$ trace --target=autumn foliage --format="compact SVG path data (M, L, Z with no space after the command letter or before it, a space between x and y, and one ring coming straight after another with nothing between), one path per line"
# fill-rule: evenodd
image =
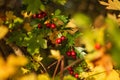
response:
M120 41L119 43L120 37L119 38L120 31L120 1L118 0L60 0L34 0L36 1L30 0L0 0L0 80L120 80L120 62L119 58L120 54Z

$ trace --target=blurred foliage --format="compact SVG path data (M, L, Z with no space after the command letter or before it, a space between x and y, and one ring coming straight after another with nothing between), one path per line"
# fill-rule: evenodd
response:
M6 61L1 57L0 58L0 78L1 80L5 80L9 78L7 77L9 77L16 73L16 71L20 68L18 67L23 66L27 63L27 59L26 58L22 56L23 57L13 56L15 55L12 55L8 56L8 57Z
M93 0L80 0L82 1L77 0L71 1L73 0L35 0L37 1L29 0L20 0L16 1L0 0L0 76L0 80L54 80L78 80L76 79L85 80L120 80L119 73L120 65L119 57L120 55L120 44L119 40L120 28L120 0L110 0L106 1L106 0L101 1ZM103 8L102 5L105 5L108 12ZM22 56L21 56L16 53L22 53ZM103 9L102 12L99 9Z
M7 33L8 32L8 28L5 26L1 25L0 28L0 39L4 38L4 37Z

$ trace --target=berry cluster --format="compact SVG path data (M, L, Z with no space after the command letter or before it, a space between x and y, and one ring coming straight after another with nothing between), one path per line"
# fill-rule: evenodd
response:
M52 29L56 28L56 24L52 23L47 23L46 26L47 28L51 28Z
M42 12L44 11L41 12L37 14L33 14L32 17L33 19L37 18L41 19L45 17L47 15L46 12Z
M65 36L61 36L61 37L56 39L56 44L61 44L63 40L64 41L66 39Z
M33 14L32 17L34 19L38 18L36 19L42 19L46 17L47 16L46 12L42 12L44 11L41 12L37 14ZM56 24L54 23L47 23L45 24L47 28L51 28L52 29L56 28ZM41 24L39 22L38 27L39 29L42 28Z
M68 70L70 74L76 78L79 78L79 74L74 72L74 71L72 67L69 67Z
M67 56L70 56L74 59L76 59L76 52L73 50L69 51L66 52Z

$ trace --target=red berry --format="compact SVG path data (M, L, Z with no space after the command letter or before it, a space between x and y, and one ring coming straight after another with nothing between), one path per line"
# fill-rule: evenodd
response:
M44 17L40 14L37 14L37 18L41 18L40 19Z
M80 78L79 77L78 73L75 73L74 77L76 78Z
M42 27L41 24L38 24L38 28L40 29Z
M62 41L65 40L65 36L61 36L61 39Z
M56 40L56 44L60 44L61 42L61 38L57 38Z
M69 67L68 69L69 71L73 71L72 67Z
M50 25L52 24L48 23L47 22L46 27L50 28L52 26Z
M76 52L75 51L71 51L71 56L76 56Z
M71 57L74 59L76 59L76 55Z
M99 50L101 47L102 46L98 43L96 43L94 47L95 47L96 50Z
M67 56L71 56L71 52L69 50L67 53L66 51Z
M47 15L46 12L41 12L40 15L41 13L42 17L45 17Z
M74 74L74 71L72 71L68 72L72 75Z
M52 23L51 22L51 26L49 26L53 29L56 28L56 24Z
M34 14L33 13L32 18L36 18L37 16L38 15Z

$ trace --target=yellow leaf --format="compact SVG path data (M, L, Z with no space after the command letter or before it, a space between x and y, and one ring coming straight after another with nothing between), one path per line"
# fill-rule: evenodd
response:
M29 14L26 12L21 12L21 14L25 17L23 18L30 17L32 15L31 11Z
M106 78L106 74L104 68L100 66L96 66L98 67L95 67L92 73L94 74L92 74L95 79L96 80L105 80Z
M103 1L99 1L100 4L108 6L106 5L110 5L108 3Z
M106 8L108 9L115 10L120 10L120 1L118 0L108 0L108 3L107 3L103 1L99 1L100 3L101 4L107 6Z
M51 54L50 57L53 58L57 59L58 61L61 57L60 52L59 50L50 50Z
M31 71L22 67L21 69L23 73L24 74L25 74Z
M17 72L18 66L22 66L26 64L27 62L26 58L24 57L19 57L12 55L11 55L7 58L6 62L1 56L0 59L0 80L5 80L10 76L14 74L15 74L16 70Z
M4 37L7 33L8 32L8 28L4 26L0 26L0 39L4 38Z
M78 32L78 28L76 24L75 24L73 19L69 20L71 21L66 25L67 28L71 28L73 30L68 30L69 33L74 34L77 30Z
M50 80L49 76L46 74L40 74L39 76L38 74L38 79L36 80Z
M106 80L120 80L119 74L114 70L113 69L109 75L108 75Z
M16 17L12 11L6 11L6 14L5 12L7 20L14 20Z
M25 23L23 28L27 31L28 31L28 32L32 30L32 28L29 23Z
M18 66L22 66L26 64L27 63L27 59L23 56L18 56L10 55L7 59L7 64L9 65Z
M0 80L3 80L14 74L16 70L16 68L14 68L11 66L4 64L5 65L1 65L0 68Z
M33 73L26 75L16 80L37 80L37 76Z
M40 62L43 58L39 55L41 54L37 54L33 56L34 60L37 60L35 61Z

